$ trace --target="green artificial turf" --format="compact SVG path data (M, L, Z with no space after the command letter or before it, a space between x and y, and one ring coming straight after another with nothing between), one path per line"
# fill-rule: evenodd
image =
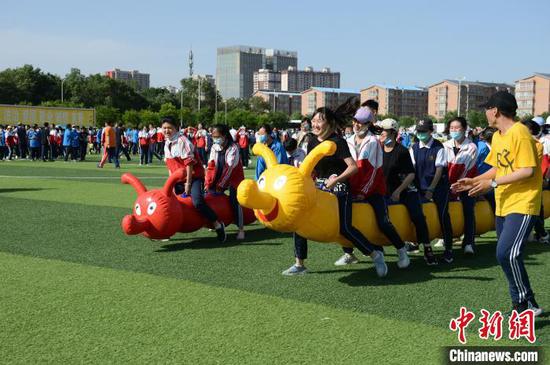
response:
M342 253L337 245L311 243L308 264L311 273L302 277L284 277L279 273L293 263L293 245L291 236L270 231L257 224L247 227L247 240L242 243L234 242L235 229L231 226L229 241L221 246L207 230L173 237L170 242L153 242L139 236L126 237L119 226L121 218L130 212L136 195L130 186L120 184L119 177L123 172L132 172L151 187L161 186L166 173L164 166L141 167L123 162L121 171L109 166L97 170L94 162L78 163L17 161L0 163L0 221L4 228L0 237L0 254L0 276L5 284L0 286L0 317L7 325L0 338L4 358L21 362L156 362L198 363L370 363L369 359L387 363L438 363L441 345L458 345L455 335L448 330L449 319L457 316L460 307L465 306L479 314L479 309L507 310L510 306L506 280L495 258L494 233L479 238L476 258L465 259L457 249L457 262L451 266L426 267L421 256L413 256L411 269L398 270L394 248L386 248L390 271L387 278L378 279L370 262L365 257L360 264L340 269L332 264ZM550 307L550 285L547 279L550 247L531 243L527 250L527 268L540 305ZM549 318L537 318L538 344L545 345L550 342ZM477 323L467 329L471 341L476 338ZM84 323L89 323L79 335L75 332ZM90 341L81 338L89 331ZM481 341L486 345L499 344L491 341ZM338 319L320 321L317 317ZM184 293L193 293L191 301Z

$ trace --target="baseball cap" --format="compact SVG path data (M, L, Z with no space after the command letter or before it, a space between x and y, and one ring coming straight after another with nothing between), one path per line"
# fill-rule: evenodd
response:
M539 126L541 126L545 124L545 121L543 117L539 116L532 118L532 121L536 122Z
M431 119L425 118L427 119L422 119L417 122L416 125L416 131L421 133L433 131L433 123Z
M511 113L515 113L518 107L515 97L510 93L506 91L499 91L490 96L489 100L485 103L480 105L480 107L487 109L495 107L502 111Z
M378 126L385 130L387 130L392 129L397 131L399 129L399 125L397 121L391 118L387 118L378 123Z
M374 116L370 108L366 107L362 107L358 109L353 118L359 123L364 124L375 121L374 120Z

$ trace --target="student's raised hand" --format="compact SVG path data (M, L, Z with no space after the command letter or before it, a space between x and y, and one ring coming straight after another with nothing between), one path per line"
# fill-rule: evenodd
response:
M451 185L451 190L454 192L461 192L469 190L473 188L474 184L474 182L472 178L462 178L464 179L460 179L455 183Z
M490 179L486 179L484 180L480 180L475 182L472 187L468 194L469 196L473 196L482 195L488 192L491 188L491 181Z

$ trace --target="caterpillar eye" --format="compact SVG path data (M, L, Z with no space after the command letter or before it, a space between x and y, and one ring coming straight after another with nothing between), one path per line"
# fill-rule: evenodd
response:
M265 177L261 176L257 183L261 191L262 190L264 189L266 184Z
M147 213L148 215L152 215L155 211L157 207L157 203L155 202L151 202L148 207L147 209Z

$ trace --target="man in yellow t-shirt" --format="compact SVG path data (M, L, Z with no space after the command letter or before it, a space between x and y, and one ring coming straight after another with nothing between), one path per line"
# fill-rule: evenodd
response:
M493 168L478 177L461 179L452 187L459 191L469 190L469 196L486 194L490 189L495 189L497 245L497 258L509 283L509 289L514 309L520 312L530 308L539 316L543 311L536 303L523 260L523 251L529 234L540 211L541 201L542 179L541 162L537 155L536 145L527 127L515 120L517 105L514 95L502 90L492 95L484 106L489 126L499 129L493 136L490 152L485 161Z

